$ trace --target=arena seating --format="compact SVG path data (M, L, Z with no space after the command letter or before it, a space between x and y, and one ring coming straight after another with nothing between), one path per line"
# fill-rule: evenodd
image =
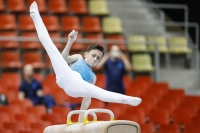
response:
M85 45L85 50L89 45L99 42L97 43L103 46L104 45L103 41L104 37L103 39L103 34L99 33L95 34L90 33L92 34L89 34L85 35L85 39L91 39L93 40L87 43L83 45Z
M24 64L22 65L29 64L34 65L32 66L36 69L40 69L44 68L44 64L42 58L42 54L39 52L34 52L30 51L32 52L24 52L23 56L23 60Z
M5 41L1 41L0 43L0 47L3 49L15 49L19 48L19 42L13 40L13 41L9 39L10 40ZM13 31L4 31L0 32L0 34L1 37L6 37L15 38L15 40L17 36L17 32Z
M52 40L57 48L58 50L62 50L64 47L64 45L60 42L58 41L61 37L61 34L56 32L51 32L53 33L49 33L49 34L52 39ZM57 41L54 41L54 39L57 40Z
M80 22L79 17L75 16L64 16L61 18L61 22L62 28L60 28L64 31L69 32L73 29L79 31L81 31Z
M89 17L91 16L86 16L88 17L83 17L82 20L82 31L89 33L90 32L101 32L100 18L96 16L92 17L94 16Z
M42 15L44 16L41 16L45 25L47 29L47 30L51 32L52 31L59 31L60 29L58 17L55 15L50 15L52 16L46 15Z
M115 41L116 42L112 43L107 44L108 50L110 50L111 46L114 45L118 45L121 50L125 52L128 52L127 45L126 47L125 40L125 36L123 35L117 34L119 35L110 34L112 35L108 35L104 38L107 39ZM122 43L117 44L119 43L115 43L120 41Z
M49 4L48 2L49 6L49 12L56 13L64 13L62 14L67 13L68 10L66 4L67 4L66 0L59 0L57 1L53 0L49 0Z
M5 9L5 7L4 0L0 0L0 11L4 11Z
M30 7L31 3L34 1L36 1L38 5L39 11L43 13L47 12L48 11L47 6L46 0L28 0L27 2L27 6ZM29 9L26 10L29 11Z
M148 51L153 52L155 51L155 47L154 44L157 43L159 52L161 53L165 53L168 52L167 43L167 39L163 36L148 36L147 40L148 42Z
M1 67L4 69L18 68L18 69L22 67L22 64L20 58L20 53L17 51L11 50L13 51L6 51L1 53Z
M35 41L24 41L20 43L20 48L24 50L38 50L43 48L41 44L39 43L41 42ZM28 37L37 39L37 33L35 32L22 32L21 35L21 37Z
M19 18L19 24L18 28L23 31L32 31L30 30L34 31L33 30L35 31L35 27L29 15L20 15Z
M69 0L69 11L70 13L79 15L80 14L88 14L88 12L87 1L85 0L79 0L73 1L75 0Z
M136 54L132 55L132 61L133 67L135 72L149 72L154 71L154 66L153 68L152 61L150 55L146 54Z
M150 76L139 76L134 81L125 82L127 86L131 85L126 92L129 95L136 96L128 91L135 92L140 91L138 96L143 99L143 103L136 107L132 107L127 105L110 103L106 106L103 102L93 98L90 108L106 108L111 109L114 113L116 119L122 119L131 120L140 123L142 130L144 127L144 131L142 133L146 130L153 130L152 133L155 132L161 133L169 129L165 127L168 127L175 132L185 130L185 132L191 128L190 124L199 122L200 115L199 110L200 105L199 104L200 97L196 96L186 96L183 89L173 89L168 86L167 83L158 83L153 81ZM0 115L8 114L2 118L0 123L2 130L17 130L22 131L27 130L31 128L32 123L41 122L43 121L48 123L54 124L65 123L64 119L68 113L71 109L66 107L53 107L51 113L47 113L44 106L32 106L29 100L21 101L8 97L10 104L9 106L0 106ZM56 98L56 102L59 104L65 103L62 101L69 101L72 103L81 102L81 100L71 98L60 88L55 86L55 75L48 75L46 79L43 80L43 85L46 86L49 82L49 87L50 91L43 91L46 93L51 94ZM16 120L21 122L23 128L18 129L17 127L8 126L8 123L13 124ZM97 75L103 83L105 79L101 76L105 76L101 74ZM106 119L107 116L99 115L100 120ZM28 120L24 117L22 117L26 115L30 115ZM196 99L196 103L195 101L193 105L190 100ZM65 117L58 116L61 112ZM63 118L58 120L58 117ZM145 89L140 89L144 87ZM30 117L33 115L35 117ZM139 87L136 86L139 85ZM17 91L14 92L17 93Z
M120 18L116 17L103 17L102 22L103 32L106 34L118 34L116 33L120 34L123 33L122 23Z
M141 35L129 35L127 39L128 43L127 47L128 45L128 50L131 52L143 52L147 51L146 39L145 36Z
M96 0L89 0L89 4L88 2L89 8L88 6L89 10L89 13L95 15L108 15L109 13L109 11L106 0L94 1Z
M13 12L22 12L26 11L26 7L27 8L25 4L25 0L14 1L12 0L7 0L7 10Z
M177 36L169 38L169 52L172 53L179 54L177 53L181 54L179 53L185 53L183 54L187 53L185 54L190 53L192 52L190 48L188 47L188 43L186 38L182 36Z

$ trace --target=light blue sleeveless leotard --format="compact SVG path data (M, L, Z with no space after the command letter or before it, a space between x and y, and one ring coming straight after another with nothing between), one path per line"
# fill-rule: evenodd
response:
M77 61L76 62L71 64L70 67L72 70L77 72L80 73L80 74L84 81L85 80L87 82L92 83L94 79L95 76L92 70L88 65L84 59L81 59Z

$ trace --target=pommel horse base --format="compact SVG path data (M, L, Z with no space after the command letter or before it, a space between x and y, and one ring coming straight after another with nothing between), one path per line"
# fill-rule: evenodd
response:
M87 110L77 110L71 111L68 115L67 120L67 124L53 125L45 128L43 133L140 133L140 128L139 124L136 123L131 121L123 120L114 120L114 115L112 112L112 111L105 109L91 109ZM83 113L84 111L84 121L81 123L73 123L71 120L71 116L74 114L78 114ZM110 115L110 121L97 121L97 119L96 112L107 113ZM89 122L87 117L90 113L93 117L93 121L91 122Z

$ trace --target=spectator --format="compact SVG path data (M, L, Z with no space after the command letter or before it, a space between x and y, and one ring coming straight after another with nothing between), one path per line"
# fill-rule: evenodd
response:
M132 69L131 63L130 63L125 54L121 51L117 45L113 45L111 48L110 52L106 53L102 60L97 67L97 69L104 67L104 69L106 77L106 84L105 89L109 91L115 92L123 94L125 94L125 89L123 81L123 77L126 71L131 71Z
M47 109L55 105L55 103L53 97L50 95L45 95L43 94L42 85L38 80L34 78L34 71L32 65L28 64L24 66L23 73L23 79L21 84L19 88L19 95L18 95L20 100L23 100L24 98L28 98L32 101L33 105L40 104L41 104L45 105Z

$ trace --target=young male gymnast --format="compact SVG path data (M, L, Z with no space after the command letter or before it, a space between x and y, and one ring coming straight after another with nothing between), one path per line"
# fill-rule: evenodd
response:
M90 83L95 82L95 77L90 67L94 67L95 66L100 62L102 57L103 57L103 52L96 47L101 47L98 45L96 45L95 48L92 48L87 51L86 51L84 55L85 59L80 55L76 54L71 56L68 56L69 52L69 50L72 44L76 39L78 32L77 32L73 30L69 35L68 42L66 47L63 51L62 56L61 54L53 43L43 22L39 13L37 3L33 2L30 7L30 15L34 23L38 36L39 39L46 51L49 57L56 75L56 81L59 87L63 89L69 96L74 97L90 97L98 99L105 102L110 102L127 104L132 106L136 106L140 104L142 100L140 99L141 98L128 96L117 93L107 91L96 86ZM73 63L70 69L68 63L71 63L69 62ZM88 79L83 79L86 74ZM80 70L84 72L82 72L78 71Z

